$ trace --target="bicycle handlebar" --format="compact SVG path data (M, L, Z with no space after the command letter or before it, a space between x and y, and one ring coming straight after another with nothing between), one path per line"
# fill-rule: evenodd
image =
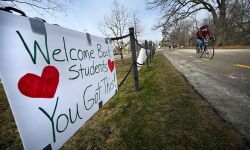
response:
M206 43L210 42L214 42L216 40L212 38L208 38L210 39L204 39L205 44Z

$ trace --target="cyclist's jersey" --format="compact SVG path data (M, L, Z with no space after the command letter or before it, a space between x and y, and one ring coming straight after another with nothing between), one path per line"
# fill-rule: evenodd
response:
M200 40L204 40L208 34L209 38L210 37L212 36L211 32L208 28L207 31L205 31L199 30L197 33L197 38L202 39Z

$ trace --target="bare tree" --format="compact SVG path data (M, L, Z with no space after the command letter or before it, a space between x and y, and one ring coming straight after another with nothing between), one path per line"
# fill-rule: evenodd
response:
M115 0L111 8L112 12L111 16L107 17L107 15L104 19L104 23L99 27L99 29L106 37L120 37L126 34L125 29L127 29L127 28L129 24L129 12ZM115 45L121 56L122 62L123 60L123 55L122 51L126 46L124 39L119 39L121 40L116 40L114 41Z
M144 28L142 24L141 20L139 16L139 12L137 11L132 11L132 17L131 26L133 26L135 30L135 35L136 39L143 34Z
M192 14L199 11L204 10L208 11L212 16L213 17L213 21L216 27L217 34L217 41L219 45L223 44L225 36L226 22L226 10L228 3L228 1L224 0L153 0L147 3L150 10L151 9L156 8L160 8L163 15L160 22L159 23L156 27L160 27L164 25L172 26L173 24L179 20L180 20L184 19L188 17ZM173 17L173 15L175 15L178 17Z
M199 21L198 21L196 13L194 13L194 14L190 16L190 21L193 22L193 25L191 29L190 28L190 33L191 35L189 39L189 45L192 45L192 41L194 45L194 39L197 38L197 34L199 27Z
M27 5L25 6L29 6L31 8L40 15L43 16L43 13L47 13L53 15L55 15L56 12L66 12L66 5L64 3L67 1L62 2L55 0L0 0L0 7L5 7L9 6L14 7L21 10L21 7ZM67 0L71 3L73 3L72 0Z
M132 18L130 22L131 25L129 26L133 26L135 31L135 39L138 40L138 37L142 35L144 30L144 28L141 22L141 20L139 16L139 11L134 10L133 12L132 10L132 16L131 16ZM137 53L139 53L139 47L137 44L136 47Z
M231 1L228 6L227 13L227 26L226 31L227 37L226 35L225 42L228 44L232 44L232 43L236 45L249 45L250 43L250 39L249 41L250 35L250 1L248 0L244 0L240 1L236 0L235 1Z

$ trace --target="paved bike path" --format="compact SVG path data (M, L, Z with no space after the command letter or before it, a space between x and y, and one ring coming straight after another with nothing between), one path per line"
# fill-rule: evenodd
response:
M205 69L197 66L183 59L184 58L177 55L183 55L180 53L166 50L162 51L165 56L175 67L182 74L198 93L202 95L210 104L220 115L224 119L231 124L245 137L248 142L250 142L250 97L244 94L239 90L235 88L228 86L224 85L217 81L214 72L209 72ZM201 61L198 57L196 61ZM186 57L191 57L190 55Z

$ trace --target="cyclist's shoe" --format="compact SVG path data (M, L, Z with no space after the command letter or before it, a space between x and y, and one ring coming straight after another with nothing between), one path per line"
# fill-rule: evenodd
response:
M197 47L196 50L197 53L201 53L201 51L200 47Z

